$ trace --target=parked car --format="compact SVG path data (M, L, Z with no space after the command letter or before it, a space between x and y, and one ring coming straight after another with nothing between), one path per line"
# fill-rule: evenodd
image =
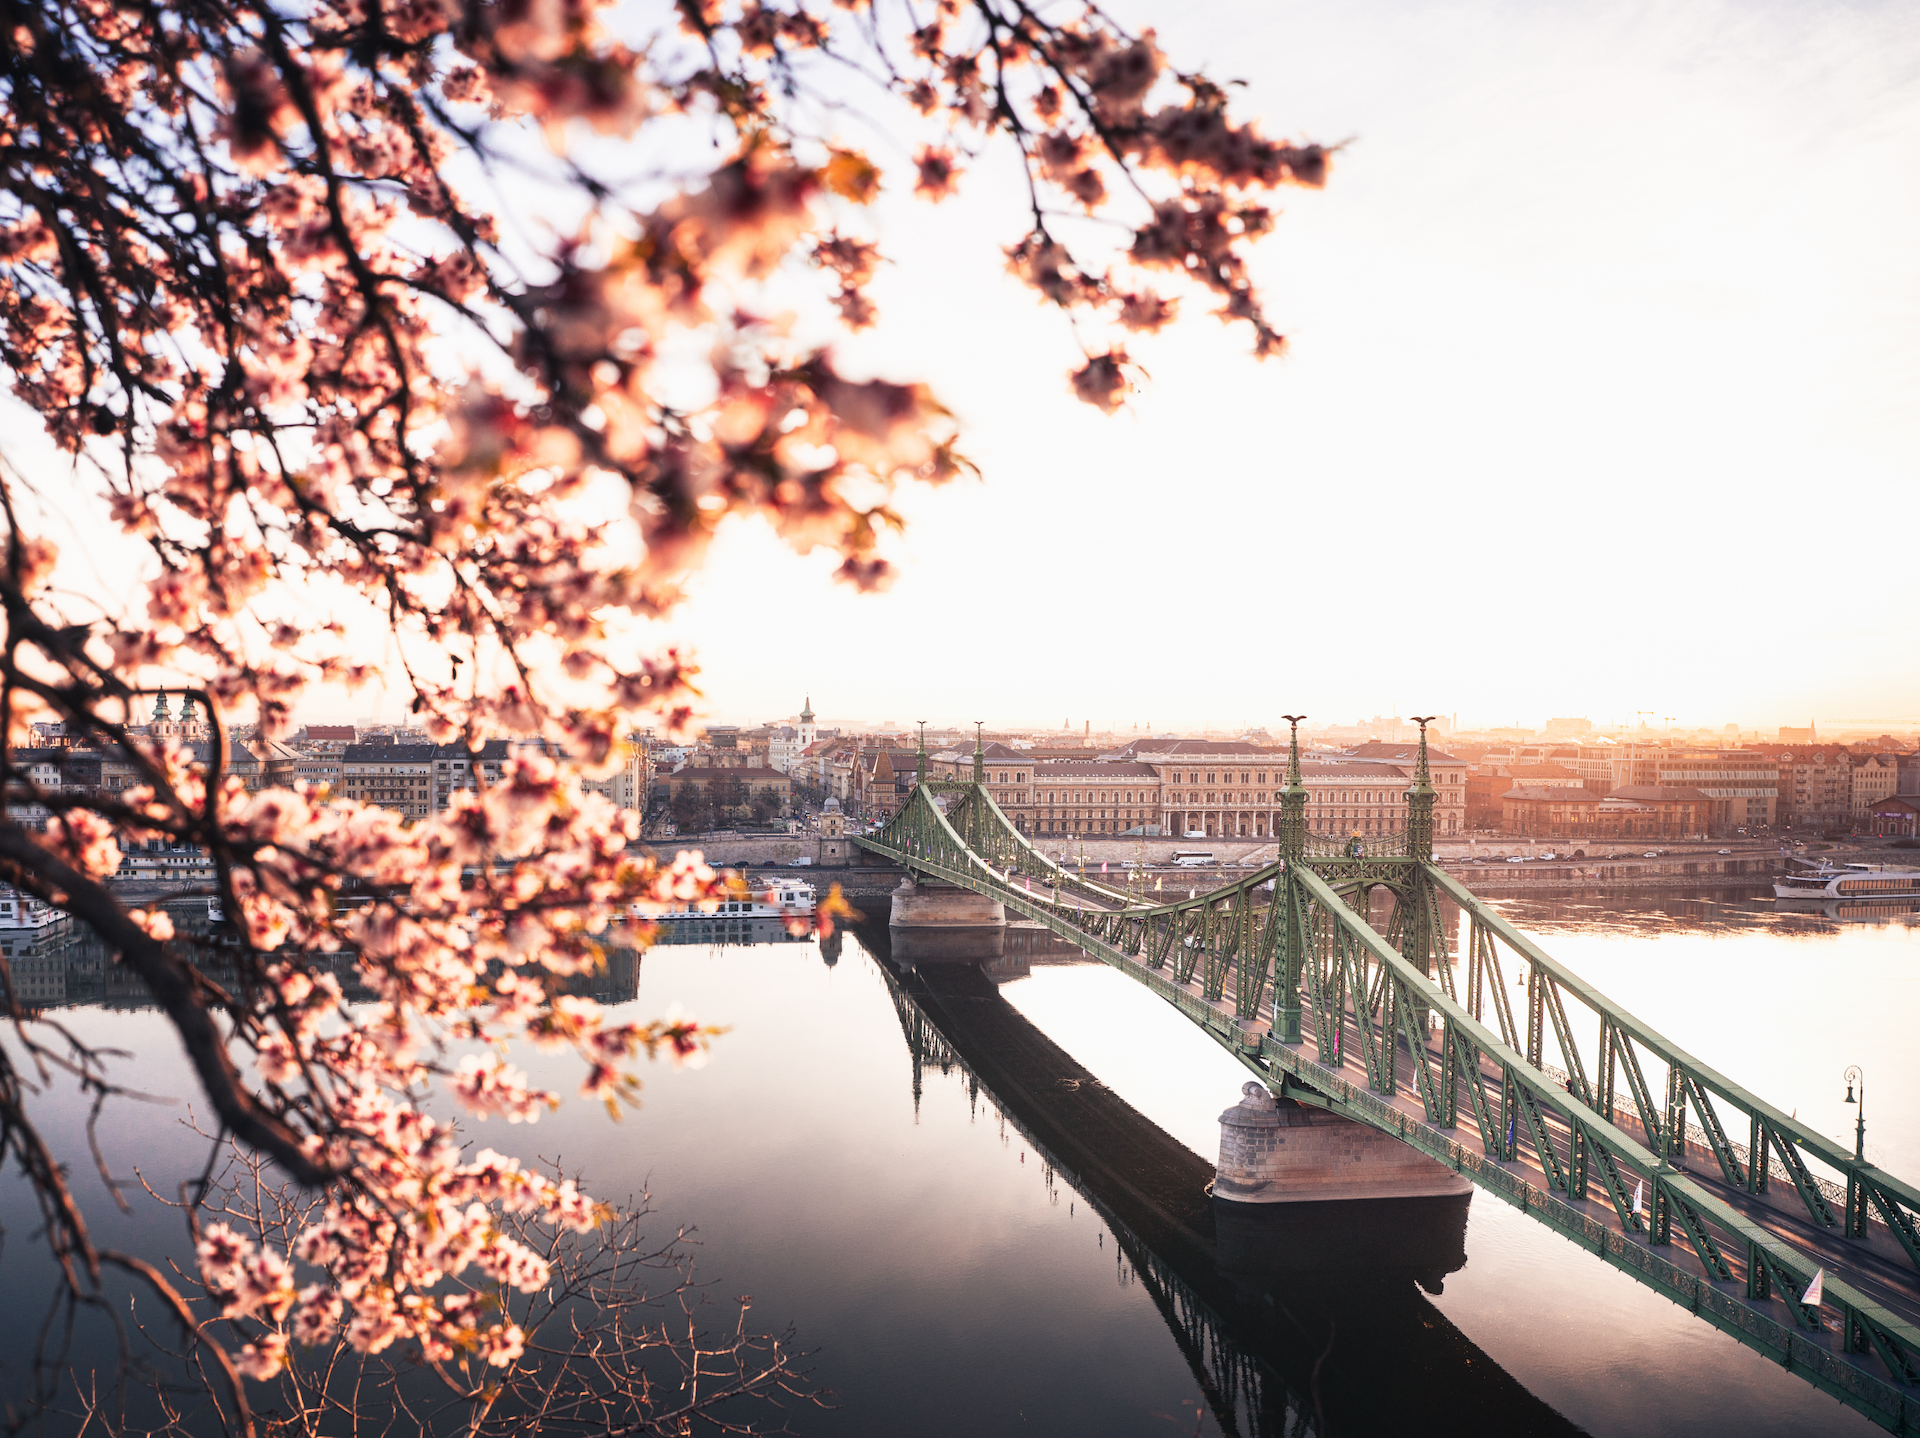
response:
M1645 851L1641 857L1650 859L1660 857L1660 851Z
M1523 863L1527 861L1523 856L1509 856L1505 861L1509 863Z
M1723 848L1716 851L1718 855L1730 855L1733 851L1728 848Z
M1549 852L1539 856L1542 861L1552 861L1557 859L1557 854Z

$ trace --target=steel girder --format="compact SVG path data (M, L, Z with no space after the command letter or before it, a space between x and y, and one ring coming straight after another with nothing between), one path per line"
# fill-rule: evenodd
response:
M1769 1190L1770 1153L1795 1188L1810 1220L1824 1228L1842 1227L1846 1202L1827 1192L1806 1166L1809 1155L1830 1168L1870 1205L1916 1269L1920 1269L1920 1190L1870 1163L1856 1159L1847 1149L1760 1099L1639 1020L1555 960L1442 869L1428 865L1433 884L1460 905L1490 952L1495 937L1506 943L1529 969L1529 1031L1536 1064L1540 1024L1534 1008L1544 1002L1580 1095L1608 1115L1615 1115L1616 1067L1628 1086L1632 1117L1641 1125L1648 1147L1667 1157L1684 1156L1686 1112L1697 1114L1703 1142L1716 1159L1727 1182L1757 1194ZM1564 1008L1566 995L1581 1003L1599 1026L1599 1083L1589 1083L1583 1071ZM1727 1135L1721 1104L1746 1120L1750 1139L1744 1157ZM1639 1058L1643 1050L1669 1071L1658 1105ZM1503 1038L1510 1039L1511 1019L1503 1023Z
M1830 1273L1824 1302L1841 1316L1836 1334L1795 1298L1819 1265L1673 1166L1671 1147L1691 1103L1728 1180L1763 1190L1766 1164L1741 1163L1707 1095L1749 1113L1755 1154L1778 1153L1817 1220L1819 1190L1793 1150L1800 1146L1844 1172L1913 1255L1915 1193L1805 1131L1597 994L1428 861L1379 855L1284 859L1206 894L1155 906L1066 873L1026 842L982 788L961 794L946 815L922 789L882 832L855 842L928 875L988 893L1156 991L1274 1088L1391 1133L1597 1252L1614 1264L1893 1431L1920 1435L1920 1330ZM1456 1000L1437 918L1441 890L1469 914L1467 1006ZM1603 1016L1601 1078L1589 1079L1565 1009L1566 992ZM1517 1033L1493 941L1496 937L1528 962L1527 1033ZM1384 885L1395 892L1397 948L1372 928L1363 914L1369 889ZM1638 1056L1644 1049L1670 1066L1659 1109ZM1312 1048L1286 1027L1287 1008L1303 999L1313 1022ZM1543 1066L1548 1026L1570 1071L1559 1077ZM1463 1089L1479 1152L1456 1141ZM1675 1221L1699 1272L1669 1257ZM1355 1057L1347 1033L1360 1045L1364 1085L1342 1073ZM1611 1104L1619 1076L1625 1076L1632 1117ZM1270 993L1275 1032L1253 1023ZM1491 997L1499 1034L1480 1022ZM1590 1212L1595 1188L1611 1223ZM1614 1122L1640 1125L1645 1145Z
M1487 1028L1381 937L1319 876L1301 865L1295 878L1311 895L1323 929L1312 1008L1316 1054L1306 1045L1263 1044L1260 1056L1342 1114L1395 1134L1551 1225L1592 1245L1612 1262L1896 1432L1920 1433L1920 1330L1829 1272L1823 1302L1840 1316L1833 1330L1796 1298L1821 1266L1628 1135L1581 1096L1592 1087L1581 1075L1558 1080ZM1480 1153L1444 1136L1460 1122L1462 1089ZM1697 1274L1667 1256L1676 1222L1697 1263ZM1438 1018L1438 1054L1413 1014L1424 1007ZM1550 991L1542 991L1538 1009L1551 1021L1556 1010ZM1357 1057L1366 1077L1361 1084L1341 1073ZM1595 1221L1590 1210L1596 1200L1613 1222ZM1745 1273L1736 1277L1729 1254L1741 1260ZM1404 1082L1395 1069L1400 1058L1409 1063Z

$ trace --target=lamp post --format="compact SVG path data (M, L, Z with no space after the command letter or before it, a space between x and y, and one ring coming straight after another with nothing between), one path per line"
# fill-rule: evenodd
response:
M1858 1066L1848 1066L1843 1076L1847 1083L1846 1103L1856 1105L1856 1160L1864 1162L1864 1074ZM1859 1096L1856 1102L1855 1091L1857 1084Z
M1845 1218L1842 1231L1846 1237L1866 1237L1867 1205L1866 1187L1857 1171L1848 1174ZM1848 1066L1843 1076L1847 1083L1846 1104L1857 1104L1856 1119L1856 1163L1864 1166L1864 1074L1858 1066Z

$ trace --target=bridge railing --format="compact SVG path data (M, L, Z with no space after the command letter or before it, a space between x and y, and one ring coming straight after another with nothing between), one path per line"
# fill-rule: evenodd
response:
M1626 1235L1643 1235L1653 1247L1670 1243L1676 1225L1710 1279L1733 1280L1732 1258L1743 1259L1749 1299L1780 1298L1796 1327L1812 1332L1821 1326L1818 1308L1798 1301L1820 1267L1614 1125L1610 1117L1587 1102L1579 1089L1562 1085L1484 1025L1351 910L1319 875L1299 865L1294 878L1346 935L1330 963L1305 966L1320 1063L1341 1067L1353 1056L1344 1035L1354 1028L1369 1090L1390 1095L1398 1092L1402 1041L1411 1071L1411 1087L1432 1126L1446 1130L1457 1126L1463 1088L1486 1155L1498 1162L1513 1161L1527 1145L1548 1186L1583 1202L1597 1183ZM1899 1385L1920 1383L1920 1330L1831 1275L1824 1280L1824 1301L1840 1312L1842 1351L1875 1352ZM1440 1057L1436 1064L1429 1050L1428 1013L1440 1019ZM1498 1076L1498 1112L1486 1091L1486 1069Z
M1540 1064L1546 1029L1550 1024L1567 1065L1569 1087L1583 1099L1608 1112L1614 1108L1617 1079L1622 1081L1651 1146L1666 1156L1680 1152L1693 1132L1716 1158L1727 1183L1757 1194L1768 1192L1770 1176L1782 1175L1792 1182L1812 1222L1864 1238L1869 1218L1879 1220L1898 1242L1911 1265L1920 1269L1920 1191L1759 1098L1640 1020L1559 963L1437 865L1426 867L1436 886L1455 900L1472 921L1476 951L1481 933L1499 939L1528 965L1527 1051L1532 1062ZM1598 1030L1598 1063L1591 1077L1564 1003L1568 995L1584 1006ZM1665 1068L1664 1093L1658 1097L1640 1060L1642 1050ZM1746 1120L1748 1143L1734 1143L1721 1112L1722 1105ZM1809 1155L1842 1177L1844 1191L1808 1170ZM1685 1122L1688 1108L1699 1118L1698 1130ZM1504 991L1497 981L1483 990Z
M1478 1021L1490 998L1502 1040L1544 1070L1549 1034L1564 1063L1568 1090L1606 1116L1632 1112L1651 1149L1665 1158L1683 1155L1690 1138L1713 1155L1727 1183L1763 1195L1779 1177L1791 1182L1811 1221L1853 1237L1867 1237L1869 1224L1890 1234L1913 1267L1920 1270L1920 1191L1779 1110L1690 1054L1561 965L1439 866L1426 863L1430 894L1449 895L1470 917L1466 956L1467 1004ZM1017 872L1049 883L1064 911L1068 894L1080 903L1079 923L1156 968L1169 963L1184 983L1199 969L1213 999L1232 981L1244 1017L1255 1013L1278 941L1279 907L1256 905L1253 897L1282 878L1287 865L1281 860L1207 893L1156 904L1074 875L1031 845L982 787L949 783L938 787L962 795L955 814L968 830L963 837L924 793L925 818L912 803L895 818L909 849L933 827L958 856L978 862L980 849L999 862L978 864L983 877L1008 879ZM1517 1017L1500 974L1495 938L1526 963L1527 1003ZM1597 1034L1592 1070L1567 999L1585 1007ZM1437 968L1446 992L1454 993L1453 965L1443 951ZM1722 1107L1747 1123L1744 1145L1731 1134ZM1810 1170L1809 1157L1839 1176L1845 1187ZM1409 861L1368 854L1384 871ZM1397 904L1392 924L1403 925L1408 917ZM1439 924L1430 922L1436 943L1445 950Z
M916 841L924 843L943 827L968 852L985 861L988 871L1017 872L1047 881L1050 886L1103 906L1129 904L1129 895L1079 876L1056 863L1028 841L984 788L967 782L946 781L917 786L908 801L877 837L908 853ZM934 798L942 793L958 798L949 810L942 812Z
M1388 835L1353 835L1345 837L1308 832L1303 839L1303 853L1310 858L1351 858L1406 857L1409 852L1410 831L1402 830Z

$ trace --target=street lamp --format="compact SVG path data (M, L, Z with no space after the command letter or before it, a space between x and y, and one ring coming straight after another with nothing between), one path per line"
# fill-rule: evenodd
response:
M1845 1100L1846 1104L1856 1104L1855 1087L1858 1084L1859 1096L1857 1103L1856 1126L1856 1161L1864 1161L1864 1074L1858 1066L1848 1066L1843 1076L1848 1086Z

